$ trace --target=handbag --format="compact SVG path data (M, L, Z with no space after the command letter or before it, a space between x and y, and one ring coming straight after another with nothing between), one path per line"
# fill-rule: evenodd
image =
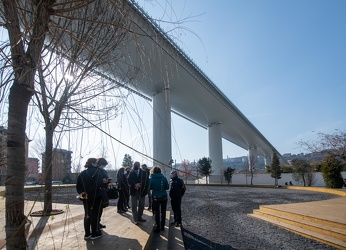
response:
M101 199L101 204L103 208L108 207L109 205L109 199L108 194L106 190L107 189L101 188L100 187Z
M112 184L109 184L107 192L109 200L110 199L118 199L119 195L119 192L116 186Z

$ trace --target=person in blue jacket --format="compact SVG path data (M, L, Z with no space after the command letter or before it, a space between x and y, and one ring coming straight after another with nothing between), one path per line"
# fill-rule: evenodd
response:
M156 223L154 231L157 232L163 231L165 227L166 212L167 204L167 190L169 189L169 185L167 180L165 176L161 173L161 168L157 166L153 166L152 173L150 177L149 184L149 189L152 190L152 208L155 215L155 221Z

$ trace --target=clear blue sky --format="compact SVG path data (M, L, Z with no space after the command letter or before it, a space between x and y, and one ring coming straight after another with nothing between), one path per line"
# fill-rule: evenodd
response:
M316 132L333 133L334 129L346 130L346 118L345 114L346 100L344 96L346 89L346 0L340 0L280 0L251 0L208 0L141 0L137 2L166 30L172 30L168 33L187 54L271 143L281 153L299 153L304 151L296 145L299 140L309 140L316 138ZM110 131L115 138L145 154L152 155L152 118L149 104L132 95L116 121L104 125L103 129ZM151 164L149 160L106 136L92 131L84 131L64 135L65 141L60 147L73 151L74 161L84 163L86 158L100 156L101 149L106 143L107 157L112 167L119 167L125 153L131 154L133 159ZM200 128L172 114L172 157L178 162L184 159L197 160L208 155L207 131ZM224 140L223 145L223 157L234 157L246 155L247 151L241 149ZM33 115L29 114L27 134L33 140L32 145L42 137L34 123ZM34 150L29 150L31 156L38 155L42 150L34 154ZM1 123L6 126L6 121L2 118Z
M346 1L342 0L307 0L279 1L275 0L249 1L220 0L216 1L196 0L152 1L142 0L137 2L166 30L175 29L169 33L176 42L274 146L281 153L299 153L305 151L297 146L298 140L310 140L316 138L316 132L333 133L335 129L346 130L346 118L345 114L346 100L344 96L346 89ZM224 143L224 157L246 155L246 152ZM187 140L182 140L180 147L185 153L199 146L190 142L190 147L186 147ZM174 132L182 138L189 138L190 130L179 131ZM169 25L158 20L169 21L182 21L182 23ZM206 133L201 132L205 143L207 142ZM207 147L203 147L201 151L207 153ZM178 123L177 118L172 121Z

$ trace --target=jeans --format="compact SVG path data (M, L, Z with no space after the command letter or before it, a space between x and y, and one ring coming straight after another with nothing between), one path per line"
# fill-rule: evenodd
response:
M138 192L136 195L131 195L131 207L134 221L137 222L138 222L139 219L142 218L143 214L145 200L145 196L141 196Z

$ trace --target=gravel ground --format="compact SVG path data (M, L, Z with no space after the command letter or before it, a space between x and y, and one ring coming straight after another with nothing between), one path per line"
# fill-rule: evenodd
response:
M183 198L182 205L183 227L184 244L187 250L193 250L216 249L220 250L239 249L245 249L252 250L256 249L275 250L281 249L294 250L317 250L336 249L313 240L308 239L271 224L263 221L248 217L247 214L252 213L254 209L258 209L259 205L282 204L323 200L334 198L339 196L329 194L305 191L282 189L256 188L244 187L203 187L187 186L187 191Z

